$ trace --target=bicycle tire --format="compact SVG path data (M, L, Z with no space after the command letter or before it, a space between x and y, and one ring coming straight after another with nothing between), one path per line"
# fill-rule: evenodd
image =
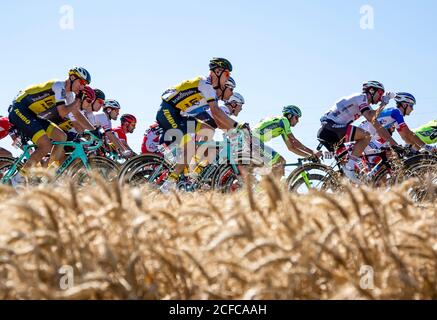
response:
M118 181L120 185L128 184L131 185L138 185L146 183L156 186L160 185L165 180L161 175L167 175L171 171L172 165L167 162L164 158L158 155L152 154L144 154L135 157L126 162L120 171L118 177ZM155 174L159 176L159 179L152 181L148 180L151 178L147 174ZM159 173L155 171L157 166L162 166Z
M301 166L292 171L289 175L286 180L287 185L289 190L295 181L299 179L302 172L305 171L309 172L311 170L317 170L325 172L324 179L323 179L326 184L324 188L327 190L328 186L335 190L339 189L341 185L338 179L338 174L330 167L323 164L312 163L308 163Z
M99 156L91 156L87 158L92 171L90 172L87 170L82 161L76 161L66 171L65 175L72 179L76 183L74 184L83 185L88 182L83 182L91 178L91 172L100 176L106 181L110 182L115 181L118 177L119 170L119 166L113 161L105 157Z

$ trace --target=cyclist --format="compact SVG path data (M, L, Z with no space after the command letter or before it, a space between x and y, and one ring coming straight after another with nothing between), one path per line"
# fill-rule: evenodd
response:
M261 157L266 165L272 167L272 172L275 177L280 178L285 175L285 159L278 153L274 150L264 145L264 143L269 141L274 138L281 136L287 146L288 150L300 156L307 157L313 156L320 157L321 153L313 150L303 145L299 140L295 138L291 131L291 128L296 126L302 116L302 113L299 107L292 105L284 107L282 112L284 116L269 118L262 121L253 129L253 136L259 140L259 142L255 140L255 150L259 150Z
M103 111L94 115L95 121L95 126L102 128L104 132L104 136L107 140L115 149L122 156L127 158L132 156L132 152L128 149L126 149L122 143L117 137L112 130L112 125L111 120L117 120L119 113L121 107L117 100L109 99L105 101L103 107Z
M384 128L375 120L377 116L377 111L371 109L371 105L380 104L378 111L387 105L393 96L391 93L384 95L385 89L381 82L375 81L367 81L363 85L361 94L356 94L340 99L321 119L321 127L317 135L318 139L326 146L329 151L333 152L336 147L341 147L344 143L355 141L354 147L347 163L343 168L345 175L353 182L360 183L355 170L356 166L361 172L364 168L360 158L364 150L371 140L370 134L363 129L350 125L361 116L364 116L371 124L379 135L391 145L397 145L391 136L388 131Z
M11 125L9 121L8 117L3 116L1 117L0 118L0 140L4 138L9 134L9 130L11 129ZM0 156L3 157L12 157L12 153L5 149L0 147Z
M145 132L142 144L141 150L143 154L150 153L154 153L159 154L158 150L160 137L162 134L162 128L160 128L158 123L155 121Z
M129 133L133 133L136 127L137 120L136 117L130 114L123 114L120 119L121 121L121 125L111 130L113 131L113 132L122 144L126 150L130 150L133 155L134 153L127 143L127 138L126 134Z
M210 73L208 78L200 77L185 81L165 91L162 97L162 103L157 115L156 119L163 131L161 142L168 144L175 143L184 148L183 158L178 160L177 164L165 183L161 187L161 192L167 192L171 189L175 189L179 176L193 156L193 152L186 147L187 143L191 141L191 134L195 132L195 128L191 128L190 123L195 127L195 122L182 115L181 112L188 112L192 109L208 104L210 108L212 116L220 128L225 129L235 128L240 125L227 115L218 105L217 100L227 100L233 93L231 89L225 87L225 83L229 80L233 67L227 59L221 58L212 58L209 63Z
M86 115L87 110L90 110L92 105L96 99L95 91L89 86L85 86L85 88L80 92L79 97L80 97L79 116L75 116L72 114L67 115L66 120L58 125L63 131L67 133L67 139L71 141L76 137L78 132L81 133L85 130L95 130L94 126Z
M437 142L437 120L432 120L426 124L412 131L421 139L421 141L424 143L428 145L436 144Z
M404 117L410 115L416 104L416 99L412 94L404 92L400 92L395 95L396 107L388 107L381 111L381 112L377 118L378 122L388 131L392 128L396 129L403 140L408 144L412 146L417 150L422 148L426 148L426 144L412 131L409 128L405 121ZM381 144L385 144L385 140L381 138L369 121L364 121L359 127L370 133L372 137L372 141L370 142L369 147L376 145L376 141Z
M227 116L237 116L242 110L242 108L245 103L244 97L240 94L234 91L232 95L228 100L226 100L223 106L219 106ZM208 105L193 110L187 114L194 117L198 120L202 121L202 124L208 126L208 128L217 129L218 126L212 115L212 113ZM231 77L226 84L227 87L234 89L236 85L234 80Z
M61 81L52 80L47 82L31 86L19 92L10 108L9 119L11 123L27 137L31 139L37 146L24 166L20 173L17 174L17 179L21 180L21 174L26 174L26 170L40 161L46 155L51 151L52 147L51 139L55 141L66 141L66 134L54 123L60 123L67 115L71 113L75 115L79 114L79 107L80 103L79 94L91 81L91 75L87 70L81 67L75 67L69 70L67 81ZM51 154L51 161L59 161L63 147L60 145L53 147Z

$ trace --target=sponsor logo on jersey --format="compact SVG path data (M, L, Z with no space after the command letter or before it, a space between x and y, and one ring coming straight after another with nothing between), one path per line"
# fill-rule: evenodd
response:
M50 96L50 93L46 92L48 93L43 93L39 95L35 95L30 97L30 101L33 103L44 99Z
M14 111L19 118L28 125L30 124L30 120L17 109L14 110Z

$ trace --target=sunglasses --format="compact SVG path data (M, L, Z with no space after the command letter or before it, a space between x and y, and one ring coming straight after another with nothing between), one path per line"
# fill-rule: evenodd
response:
M104 105L105 101L105 100L99 98L95 100L95 102L100 103L102 105Z
M79 83L83 86L85 86L89 84L86 80L82 79L79 79Z

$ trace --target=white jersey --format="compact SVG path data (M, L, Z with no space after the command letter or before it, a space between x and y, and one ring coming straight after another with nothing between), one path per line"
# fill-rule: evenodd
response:
M104 112L99 112L101 113L96 113L94 114L95 124L93 124L97 127L101 127L106 132L112 130L112 124L110 119L106 113Z
M95 117L93 112L89 112L85 110L81 110L80 112L82 113L93 126L96 127L96 122ZM73 122L77 120L76 119L72 113L69 113L66 118ZM73 127L67 132L70 132L77 133L76 129Z
M321 119L321 121L327 120L331 120L337 124L349 124L353 122L359 118L364 111L371 110L367 99L367 95L363 93L364 94L356 94L343 98L336 103Z

